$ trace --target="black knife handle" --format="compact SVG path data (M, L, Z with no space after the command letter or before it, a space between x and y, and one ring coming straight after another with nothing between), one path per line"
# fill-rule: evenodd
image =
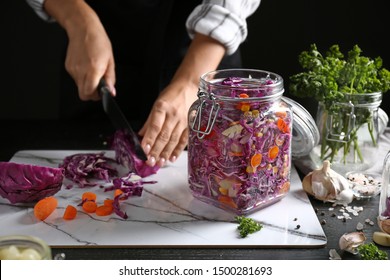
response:
M101 78L98 85L98 93L101 98L103 96L103 92L108 92L111 96L111 91L110 91L104 78Z

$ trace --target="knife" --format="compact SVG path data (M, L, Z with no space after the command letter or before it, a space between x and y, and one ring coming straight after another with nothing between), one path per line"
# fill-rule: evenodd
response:
M107 85L104 79L102 78L99 83L98 88L98 92L102 99L103 108L105 112L113 124L115 128L127 131L132 140L134 145L135 155L143 161L147 161L147 157L141 146L138 136L134 131L121 110L115 99L112 95L110 90Z

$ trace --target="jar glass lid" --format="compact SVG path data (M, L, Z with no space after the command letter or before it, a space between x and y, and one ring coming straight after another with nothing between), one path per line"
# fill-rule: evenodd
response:
M378 126L378 130L379 134L382 134L386 128L388 124L389 120L389 118L385 111L381 108L379 108L378 111L378 119L379 121Z
M292 148L291 150L292 158L297 158L305 156L309 154L315 146L319 144L320 136L319 131L315 122L311 115L302 105L295 101L287 97L283 96L282 100L291 106L293 113L293 119L292 142Z

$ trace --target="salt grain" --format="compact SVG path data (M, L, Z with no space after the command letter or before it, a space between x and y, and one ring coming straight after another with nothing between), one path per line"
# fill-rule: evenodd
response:
M330 249L329 254L330 257L328 258L331 260L340 260L342 259L340 255L339 255L335 249Z

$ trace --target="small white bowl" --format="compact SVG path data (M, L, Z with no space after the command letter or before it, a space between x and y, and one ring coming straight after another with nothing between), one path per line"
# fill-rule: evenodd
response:
M368 173L354 171L346 173L346 177L350 184L352 190L357 198L370 198L375 196L379 194L381 190L382 184L382 179L380 174Z

